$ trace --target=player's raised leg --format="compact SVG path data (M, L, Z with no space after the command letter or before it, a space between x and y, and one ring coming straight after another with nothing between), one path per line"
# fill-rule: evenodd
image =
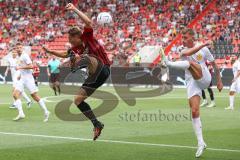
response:
M185 60L187 61L177 61L173 62L168 59L165 55L164 51L161 47L160 53L159 51L161 58L161 60L169 67L179 69L185 70L190 68L190 64L189 61Z
M173 61L168 60L168 58L166 57L164 52L162 48L160 54L162 59L168 67L181 69L184 70L189 70L194 79L197 80L201 79L203 75L202 74L202 69L200 65L195 62L191 61L184 60L172 62Z
M75 12L79 17L85 25L82 33L79 27L74 27L69 30L69 41L72 46L68 51L61 52L57 51L53 51L43 47L44 50L49 53L58 57L65 58L70 58L71 64L71 69L73 72L77 68L88 68L88 77L85 81L80 90L75 98L75 103L83 114L89 119L90 119L94 127L94 135L93 140L96 140L100 135L103 128L103 123L99 122L90 107L84 100L88 97L107 80L110 74L110 67L111 63L109 59L105 50L104 49L95 37L93 33L92 21L81 11L76 8L73 4L69 3L66 7L67 10ZM77 61L79 57L81 60Z

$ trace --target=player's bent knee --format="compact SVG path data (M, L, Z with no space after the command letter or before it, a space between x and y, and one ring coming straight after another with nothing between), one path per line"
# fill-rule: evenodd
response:
M34 93L32 93L31 96L35 101L39 102L40 101L40 97L38 96L36 92Z
M236 93L234 91L230 91L229 95L232 96Z
M15 100L18 99L18 95L14 93L13 96L13 97Z
M200 114L199 111L200 110L196 108L192 108L192 117L194 118L198 118Z
M78 106L78 105L84 101L83 97L81 96L75 96L74 100L74 104Z
M15 100L19 98L20 96L20 92L16 90L14 90L13 95L13 97Z

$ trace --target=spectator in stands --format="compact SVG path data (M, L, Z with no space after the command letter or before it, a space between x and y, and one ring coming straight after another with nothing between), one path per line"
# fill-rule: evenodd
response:
M93 17L93 21L96 21L97 14L102 11L109 11L113 17L114 24L106 27L95 25L94 28L96 36L105 45L109 37L113 43L119 44L124 41L129 40L133 45L130 53L135 53L137 48L146 45L160 45L165 47L177 36L181 29L181 26L185 26L203 11L209 0L183 1L181 0L177 1L173 0L165 1L133 1L127 0L111 1L81 1L73 0L80 9L87 12ZM16 0L14 1L0 1L1 10L0 15L1 20L0 25L0 54L6 54L6 46L12 39L21 40L25 45L38 46L47 43L56 50L63 50L64 45L67 41L65 34L69 25L76 25L75 16L71 13L64 12L65 1L49 0ZM240 20L239 11L239 0L233 0L229 1L217 1L216 7L212 7L206 16L195 26L198 31L198 39L206 35L209 39L225 41L227 40L233 43L239 44L239 37L240 29L239 24ZM45 65L48 58L43 53L39 53L38 57ZM123 58L122 61L126 58L120 52L122 46L116 46L115 54L120 54L119 58ZM60 44L53 43L51 42L59 42Z

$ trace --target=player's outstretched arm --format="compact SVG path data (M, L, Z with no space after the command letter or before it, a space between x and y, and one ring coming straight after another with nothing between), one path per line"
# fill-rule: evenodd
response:
M28 65L20 67L16 67L16 70L27 69L33 69L33 65L32 64L28 64Z
M200 50L204 47L205 47L212 44L212 41L208 41L199 45L197 45L192 48L186 49L183 51L182 51L181 55L184 56L190 56L194 54Z
M216 63L215 62L214 60L212 63L211 61L212 67L213 65L215 75L216 77L217 83L217 87L220 92L221 92L221 91L223 87L223 85L220 73L219 69Z
M43 45L43 50L48 53L56 56L62 58L67 58L68 56L67 52L65 51L61 51L63 52L51 50L47 48L44 46Z
M81 11L76 8L72 3L68 3L70 4L67 4L65 8L70 11L74 11L80 18L85 24L85 27L90 28L92 28L92 22L90 18L85 14Z

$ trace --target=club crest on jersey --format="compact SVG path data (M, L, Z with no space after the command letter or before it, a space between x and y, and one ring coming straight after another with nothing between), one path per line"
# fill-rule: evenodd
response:
M20 64L20 60L18 59L16 59L16 65L19 65Z
M17 60L16 64L17 63L19 65L23 63L23 61L21 60Z
M198 54L196 58L197 58L197 61L201 61L203 58L202 54Z

